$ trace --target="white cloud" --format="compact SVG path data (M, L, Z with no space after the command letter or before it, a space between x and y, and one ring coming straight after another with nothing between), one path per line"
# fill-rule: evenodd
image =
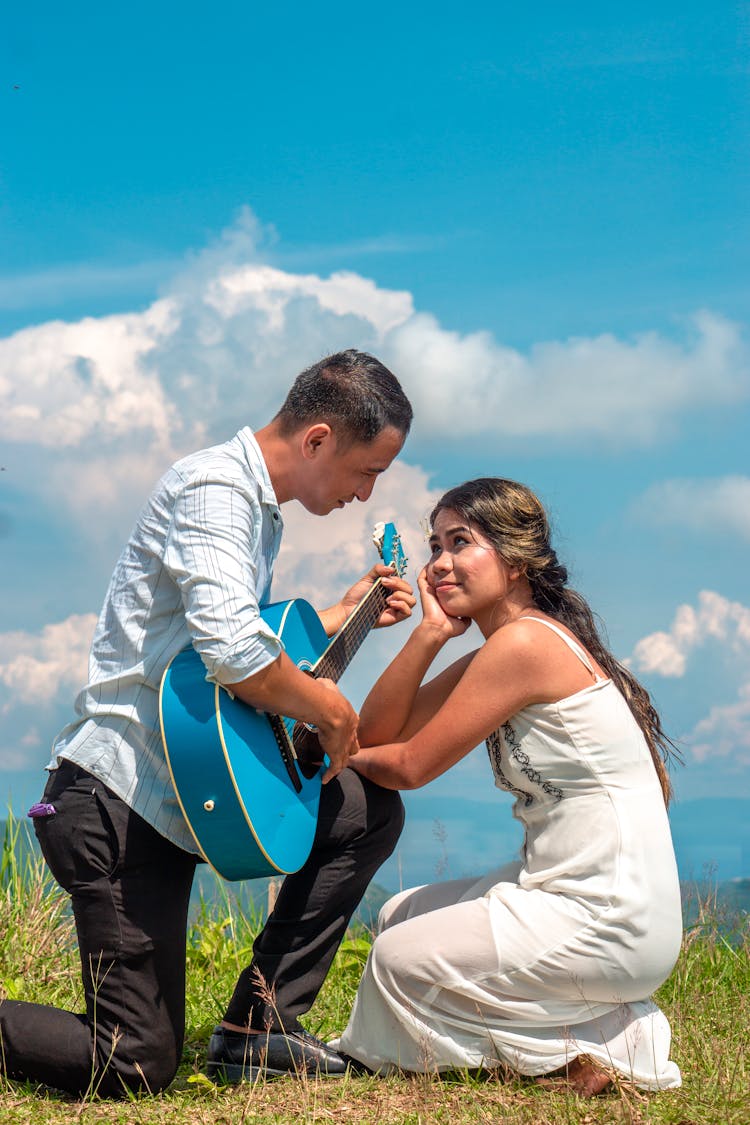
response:
M268 266L252 265L220 274L209 286L206 295L206 303L226 319L241 315L244 310L260 309L266 314L268 327L273 332L282 333L285 327L285 311L294 298L313 298L321 309L341 317L353 316L369 322L381 336L413 316L412 298L408 292L382 290L371 280L350 272L335 272L327 280L314 275L293 275Z
M415 390L416 419L420 432L457 435L488 434L579 439L584 436L627 444L652 441L674 428L678 416L686 411L738 401L748 395L748 353L738 327L719 316L703 311L691 320L685 341L677 342L649 332L627 342L610 335L536 344L527 355L497 343L489 333L461 334L444 330L430 314L414 314L384 340L384 354Z
M685 674L689 654L711 639L721 641L733 652L750 652L750 608L729 600L716 592L701 591L696 608L686 604L678 606L670 631L652 633L638 642L629 661L636 672L655 673L669 677L681 677Z
M738 326L707 312L696 315L679 340L648 333L627 341L608 335L536 344L527 354L501 344L488 332L463 334L445 329L431 314L415 311L409 292L388 290L353 272L336 272L327 278L269 266L258 247L270 237L248 211L209 248L192 259L160 298L144 312L85 319L77 323L49 322L0 340L0 438L24 448L18 480L80 513L86 526L101 527L142 502L144 481L153 481L176 456L209 441L224 440L243 424L260 425L278 406L296 372L326 353L354 345L380 355L398 373L415 404L415 435L429 441L527 438L640 443L665 435L685 412L736 403L749 393L747 351ZM61 474L75 486L59 491Z
M96 614L70 615L65 621L47 625L38 633L17 631L0 634L0 651L3 655L3 661L0 665L0 683L5 689L5 700L0 709L0 713L5 714L19 704L33 704L36 708L49 706L63 690L77 690L86 682L88 652L96 621Z
M159 383L144 368L145 357L170 330L172 306L165 300L153 304L145 313L85 319L72 325L58 321L20 331L0 342L0 439L45 447L79 447L96 438L104 441L121 440L135 432L146 431L162 435L168 431L174 412Z
M654 332L623 340L612 335L544 342L524 351L506 346L489 332L451 332L427 311L415 310L410 293L385 289L357 273L336 271L328 277L271 265L259 246L270 238L248 212L206 251L194 257L145 312L42 324L0 340L0 432L7 483L74 517L71 535L82 538L82 566L90 564L93 546L109 556L124 539L130 522L154 481L178 454L230 435L242 424L260 425L278 405L294 375L309 362L338 348L355 346L378 353L400 376L416 407L415 435L454 455L479 440L523 439L525 450L548 450L551 438L576 448L583 442L638 444L663 438L690 412L709 412L747 399L748 353L740 327L715 314L701 312L671 338ZM277 568L276 596L303 595L319 607L332 602L375 558L368 537L377 519L394 519L406 539L412 581L425 553L420 524L435 496L422 469L399 461L378 483L371 503L351 505L323 522L287 506L285 548ZM58 699L82 685L93 613L51 625L34 635L18 632L0 636L0 713L17 706L23 721L13 748L0 754L6 766L46 740L47 714L36 723L41 698ZM733 651L748 650L749 609L706 591L695 606L680 607L669 630L642 639L632 657L639 671L684 677L694 654L714 636ZM670 480L645 494L642 509L698 529L720 527L749 538L750 479L738 476L710 482ZM724 753L721 747L742 747L747 721L747 691L743 688L736 703L714 708L694 730L694 754ZM356 675L364 688L401 632L394 629L369 641L374 659L356 664Z
M87 680L88 653L96 621L96 614L78 614L45 626L36 632L14 631L0 634L0 715L2 719L2 740L0 744L0 770L17 771L45 765L49 758L48 748L54 736L71 717L71 701Z
M696 760L702 761L709 757L732 758L735 764L750 765L750 608L710 591L701 591L696 608L687 604L678 606L670 631L653 633L638 642L629 663L637 673L654 673L667 677L683 677L687 673L690 659L696 651L713 642L719 642L725 652L731 655L733 669L741 675L737 699L731 703L714 706L686 737L685 742Z
M241 424L261 425L277 407L296 372L313 359L351 344L380 354L398 373L415 404L415 434L433 442L450 441L453 449L480 438L599 439L639 442L664 432L684 412L734 402L748 394L747 351L738 327L710 313L700 313L679 342L651 333L626 341L610 335L539 344L526 353L504 346L488 332L464 334L447 330L430 314L415 311L409 292L386 290L356 273L335 273L327 278L268 266L261 248L275 237L247 211L211 246L188 262L164 295L144 312L43 324L0 340L0 437L13 461L13 482L74 516L81 533L109 549L114 536L120 542L151 485L177 456L203 444L228 438ZM746 527L748 479L736 477L711 490L706 485L694 510ZM659 663L680 664L668 643ZM673 506L687 515L691 502L687 494ZM363 539L362 526L352 524L353 538Z
M689 740L693 755L699 761L703 761L710 757L732 758L737 764L744 766L750 765L750 680L740 687L737 700L731 704L712 707L707 717L700 721L693 730Z
M736 535L750 541L750 477L738 475L712 479L674 479L658 483L647 490L633 505L633 511L636 516L659 526L681 526L697 532L719 531Z

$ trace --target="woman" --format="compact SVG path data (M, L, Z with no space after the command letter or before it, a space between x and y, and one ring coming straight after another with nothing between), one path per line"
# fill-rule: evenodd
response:
M645 690L604 646L585 600L566 585L567 573L550 547L547 515L533 493L512 481L487 477L446 492L432 514L431 555L419 579L424 618L367 698L361 713L360 751L350 764L362 775L392 789L418 788L449 769L484 738L497 785L516 794L514 813L526 830L520 862L477 880L462 880L405 891L387 902L340 1049L374 1070L392 1065L415 1071L506 1065L525 1075L559 1074L579 1094L597 1094L610 1083L613 1070L649 1090L680 1085L679 1068L669 1060L670 1025L648 996L669 976L682 940L679 886L666 811L670 790L665 764L670 746ZM445 643L465 632L473 620L485 637L481 647L422 685L427 669Z

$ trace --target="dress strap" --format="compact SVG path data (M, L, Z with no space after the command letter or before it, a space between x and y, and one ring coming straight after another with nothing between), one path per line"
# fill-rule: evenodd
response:
M602 678L595 671L587 654L581 645L567 634L555 624L545 619L529 615L518 618L518 620L530 620L535 621L547 627L557 634L565 643L569 648L581 661L594 678L596 682L601 682Z

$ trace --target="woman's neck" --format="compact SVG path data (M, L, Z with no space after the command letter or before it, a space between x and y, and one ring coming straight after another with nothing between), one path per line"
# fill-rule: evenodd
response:
M530 611L538 610L533 598L528 580L524 576L515 580L513 584L504 596L491 608L484 614L475 618L475 622L486 639L499 629Z

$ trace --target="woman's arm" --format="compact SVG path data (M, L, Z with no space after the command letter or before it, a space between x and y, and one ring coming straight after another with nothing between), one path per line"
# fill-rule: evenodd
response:
M471 656L459 660L427 684L421 687L424 676L445 642L430 629L421 624L412 633L401 651L386 669L374 685L361 708L358 735L360 747L371 746L404 739L430 719L444 702L459 679Z
M422 620L410 635L402 649L376 682L361 708L358 734L360 746L370 746L399 740L427 721L444 701L460 677L469 658L464 658L422 688L422 680L434 659L448 640L465 632L469 622L448 618L439 606L428 584L424 569L417 579L422 606Z
M361 749L350 761L351 767L367 778L387 788L412 789L426 784L451 767L517 711L545 696L538 686L544 677L539 655L527 630L511 625L496 631L468 662L444 702L428 721L403 740Z

